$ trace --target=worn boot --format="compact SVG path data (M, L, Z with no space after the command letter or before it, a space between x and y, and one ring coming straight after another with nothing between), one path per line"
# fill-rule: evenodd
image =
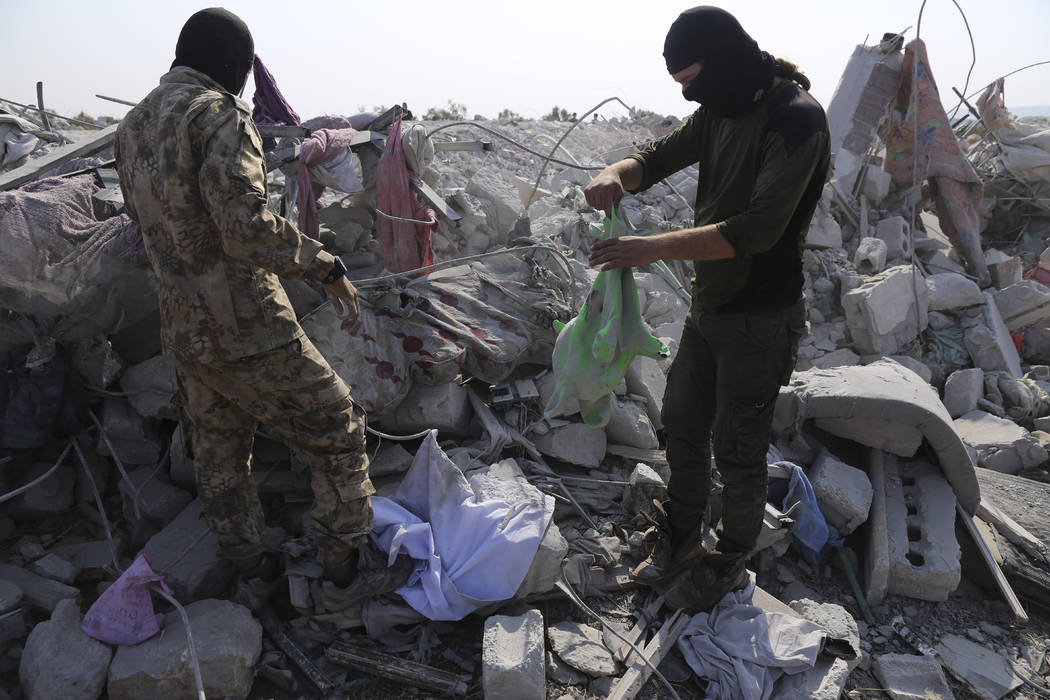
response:
M253 612L257 612L265 606L281 583L280 572L280 564L277 556L269 552L264 552L254 564L240 568L240 574L235 585L235 590L231 600L248 608Z
M385 553L380 557L375 553L367 551L353 552L342 562L329 564L326 556L325 579L335 585L324 587L324 605L332 611L344 609L368 598L393 592L407 583L417 563L406 555L399 555L393 565L386 566Z
M641 514L651 525L642 538L649 547L649 556L635 567L631 575L636 579L649 584L668 580L681 571L703 553L702 544L703 523L702 518L695 522L682 524L672 517L673 504L669 501L663 502L653 500L655 515Z
M664 601L669 607L680 609L691 615L711 610L726 594L745 587L749 581L749 574L746 565L746 556L741 553L731 553L711 552L695 562L688 570L682 571L664 592Z

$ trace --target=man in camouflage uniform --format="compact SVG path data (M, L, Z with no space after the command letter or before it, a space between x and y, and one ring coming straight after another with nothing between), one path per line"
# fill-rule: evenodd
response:
M264 554L264 517L249 465L257 422L270 426L311 469L315 503L311 513L315 536L331 578L345 584L353 574L353 551L365 542L372 525L371 494L365 451L365 415L352 401L347 385L337 376L302 331L278 277L319 281L337 308L345 304L352 320L358 313L357 292L345 277L342 263L284 219L269 212L261 140L251 118L250 106L236 97L243 89L255 54L247 25L226 10L214 8L193 14L180 33L174 63L157 88L128 113L117 131L116 158L128 213L140 224L145 246L157 279L164 351L176 365L181 387L184 426L195 463L199 495L208 524L218 537L221 554L246 572L259 573L264 564L275 574L275 562Z

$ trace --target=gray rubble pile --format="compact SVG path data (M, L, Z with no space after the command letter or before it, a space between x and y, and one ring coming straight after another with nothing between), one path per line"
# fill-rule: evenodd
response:
M80 336L76 305L0 311L2 368L0 451L0 595L0 697L174 697L196 693L188 631L208 697L464 693L505 698L645 696L660 692L640 654L662 670L683 697L702 697L705 684L678 647L679 617L630 574L649 553L648 531L669 479L659 417L670 361L638 357L616 389L608 425L588 426L575 404L555 419L543 415L555 388L551 362L556 322L574 317L597 274L585 261L602 216L584 201L588 173L563 162L612 163L676 126L676 120L640 116L579 123L549 164L523 149L548 152L570 124L527 120L475 122L506 137L437 122L415 168L441 218L432 240L437 261L455 264L415 278L387 274L368 178L376 153L361 152L366 191L348 193L329 188L320 200L321 241L345 261L366 302L362 332L347 334L317 288L302 281L286 285L304 328L369 413L371 475L380 495L393 495L411 468L424 431L437 429L441 447L479 503L500 502L513 515L553 502L553 512L514 596L481 604L463 621L429 620L398 593L347 598L323 576L306 515L312 499L307 468L262 427L251 463L268 515L268 544L280 555L286 576L267 610L254 612L233 601L236 575L203 519L177 405L174 369L160 352L156 309L116 316ZM861 697L877 686L894 698L996 696L1046 683L1050 573L1042 515L1025 503L1026 483L1040 504L1050 475L1050 216L1006 202L1002 180L1032 178L1009 159L1010 130L1027 132L1029 122L998 123L1002 144L990 156L988 139L964 141L987 186L984 249L991 284L982 289L941 227L937 212L920 207L915 193L895 189L883 168L885 120L900 78L900 45L891 40L855 51L828 111L835 151L834 173L817 208L802 257L807 316L794 377L777 398L766 518L750 567L756 572L755 606L772 619L807 620L843 647L802 672L777 678L774 697ZM164 616L161 633L135 646L104 645L81 632L82 615L142 552L188 616L157 594L152 600ZM48 142L31 126L7 119L0 128L19 131L3 162L0 183L105 165L107 148ZM675 353L689 309L689 267L676 263L635 270L640 313L647 329ZM697 172L694 166L622 202L623 215L637 231L659 232L691 227ZM294 213L293 178L276 155L269 175L271 206ZM115 223L122 206L104 172L95 171L96 221ZM994 212L1026 222L1022 239L1005 240ZM1015 584L1031 619L999 600ZM813 500L800 508L787 494L808 490ZM565 601L580 595L601 620ZM143 260L118 274L150 276ZM812 528L827 533L814 550ZM59 653L72 658L54 673ZM716 483L711 515L721 507Z

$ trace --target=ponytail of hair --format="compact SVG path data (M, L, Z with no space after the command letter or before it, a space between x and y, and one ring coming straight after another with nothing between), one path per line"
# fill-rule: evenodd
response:
M803 74L795 63L779 57L775 59L775 75L796 82L804 89L808 91L811 86L811 82L808 77Z

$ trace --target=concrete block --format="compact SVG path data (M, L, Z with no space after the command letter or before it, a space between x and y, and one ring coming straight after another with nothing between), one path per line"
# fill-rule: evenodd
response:
M25 634L27 612L21 605L24 597L20 587L13 582L0 578L0 644L5 645L10 642L20 640Z
M876 275L884 270L887 258L887 247L884 241L873 237L864 237L860 241L853 259L854 264L860 274L865 275Z
M975 410L979 399L983 398L984 392L984 371L978 367L954 371L945 381L943 401L946 409L953 419Z
M101 422L110 443L124 465L156 464L159 460L163 449L161 441L152 428L135 410L128 402L114 399L105 399L103 406ZM100 435L97 448L99 454L106 457L113 456L105 440Z
M985 299L979 286L968 278L960 274L948 272L929 275L926 280L929 293L929 310L941 311L958 309L985 303Z
M1025 330L1021 354L1026 362L1032 364L1045 364L1050 363L1050 328L1042 326L1033 326Z
M994 248L985 250L985 260L992 282L996 289L1002 290L1023 280L1023 263L1019 257L1011 256Z
M555 585L561 574L561 564L568 552L569 544L552 518L531 565L514 597L520 600L534 594L545 593L554 589Z
M411 434L430 429L437 429L442 439L451 437L462 438L470 436L470 426L473 410L470 404L468 390L454 382L448 382L433 386L415 384L391 415L384 416L378 423L387 431L396 434Z
M885 52L878 46L857 45L839 80L827 109L831 138L831 150L835 158L835 177L843 176L841 161L844 153L862 156L867 153L877 134L877 130L897 90L901 77L901 58L898 52Z
M609 443L634 447L642 449L655 449L659 447L659 442L649 418L646 407L632 400L615 399L610 421L605 427L606 436Z
M534 436L534 444L540 452L550 457L581 466L597 468L605 456L607 443L605 429L593 427L582 423L571 423L567 425L553 428L547 434Z
M1027 326L1050 320L1050 288L1034 280L1023 280L994 293L994 300L997 307L1007 328L1012 331Z
M30 569L39 576L66 584L73 584L80 570L70 562L50 552L43 557L32 562Z
M865 528L867 546L865 550L861 570L865 596L871 605L879 605L883 600L887 591L890 566L886 496L886 462L893 462L892 471L896 473L896 456L873 448L869 453L869 466L868 473L873 491L872 502Z
M848 670L851 671L859 664L861 648L859 630L856 620L846 609L839 605L832 603L819 603L811 599L794 600L790 605L791 609L807 620L815 623L826 629L832 638L846 640L857 654L857 658L848 662Z
M884 654L875 657L873 661L873 672L883 688L893 700L927 700L932 697L948 700L954 700L954 696L948 684L940 663L935 657L923 655L899 654Z
M209 697L242 699L247 697L254 679L254 666L260 656L262 648L262 628L247 608L228 601L206 599L185 606L198 657L205 693ZM135 646L119 646L109 669L107 689L110 700L134 700L138 698L196 697L196 687L186 647L187 641L181 615L169 614L164 617L160 633Z
M540 396L539 400L540 406L544 407L548 405L556 387L556 379L553 371L548 371L535 379L535 385ZM567 417L576 415L580 412L578 400L575 397L567 398L559 417Z
M130 521L134 520L135 509L133 502L136 497L131 484L137 489L138 506L140 515L159 527L163 527L172 521L194 499L190 493L163 480L161 474L152 466L148 465L128 471L128 480L121 479L119 487L124 503L123 511L126 519Z
M543 700L546 696L544 625L543 617L539 610L534 609L521 616L491 616L485 620L482 649L482 687L485 698L499 698L509 700Z
M824 451L820 454L810 470L808 476L822 512L828 522L844 535L850 534L867 520L872 500L872 486L866 473L839 460L828 452Z
M881 220L875 225L874 236L886 244L888 260L905 260L910 250L909 225L906 219L900 216L892 216Z
M888 195L892 180L891 175L878 166L868 165L865 170L864 181L861 190L861 194L866 197L872 205L878 205Z
M653 500L663 500L666 496L666 484L662 477L649 465L642 463L637 463L629 478L629 485L626 489L624 504L625 510L631 515L641 512L650 512L653 507Z
M148 360L128 367L120 380L120 385L137 412L142 416L174 420L178 420L179 416L173 404L173 400L177 389L177 379L173 363L164 354L159 354Z
M984 291L987 303L981 308L983 325L979 324L966 331L965 344L974 365L988 371L1006 370L1016 377L1022 376L1020 360L1016 347L995 303L991 291Z
M859 286L845 293L842 298L848 327L854 340L856 350L863 354L892 354L903 344L913 339L927 326L928 294L926 285L920 274L908 266L895 266L865 281Z
M662 429L661 412L663 398L666 388L666 377L658 362L650 357L638 356L628 367L625 378L628 392L645 398L647 409L651 423L656 430Z
M222 594L232 581L236 572L232 563L219 557L217 537L210 531L202 513L200 500L194 500L166 527L150 539L142 550L148 557L155 572L163 576L181 603Z
M961 576L961 551L955 536L956 500L951 488L937 468L922 462L886 463L886 506L890 564L887 592L930 601L944 601L958 586Z
M21 568L0 562L0 580L6 580L17 586L22 592L25 600L33 610L50 615L54 612L60 602L67 599L79 600L80 594L79 589L35 574Z
M66 598L57 605L49 621L37 624L29 634L19 663L19 677L26 696L31 700L60 697L64 700L94 700L101 695L105 687L106 675L113 653L109 646L84 634L81 629L82 618L77 602Z
M983 411L976 410L965 414L954 421L955 428L961 439L976 451L979 466L1001 472L1012 474L1016 474L1026 468L1037 466L1045 461L1047 457L1046 452L1035 438L1026 430L1012 421L994 416Z
M815 666L793 675L784 675L777 682L772 696L773 700L796 700L802 698L813 700L838 700L843 694L850 671L846 662L841 659L822 657L818 658Z
M890 419L878 418L832 418L818 418L814 421L817 427L830 433L868 446L884 450L903 457L912 457L922 444L923 434L917 427Z
M808 249L838 249L842 248L843 241L841 228L837 221L822 207L817 210L806 234L804 246Z

